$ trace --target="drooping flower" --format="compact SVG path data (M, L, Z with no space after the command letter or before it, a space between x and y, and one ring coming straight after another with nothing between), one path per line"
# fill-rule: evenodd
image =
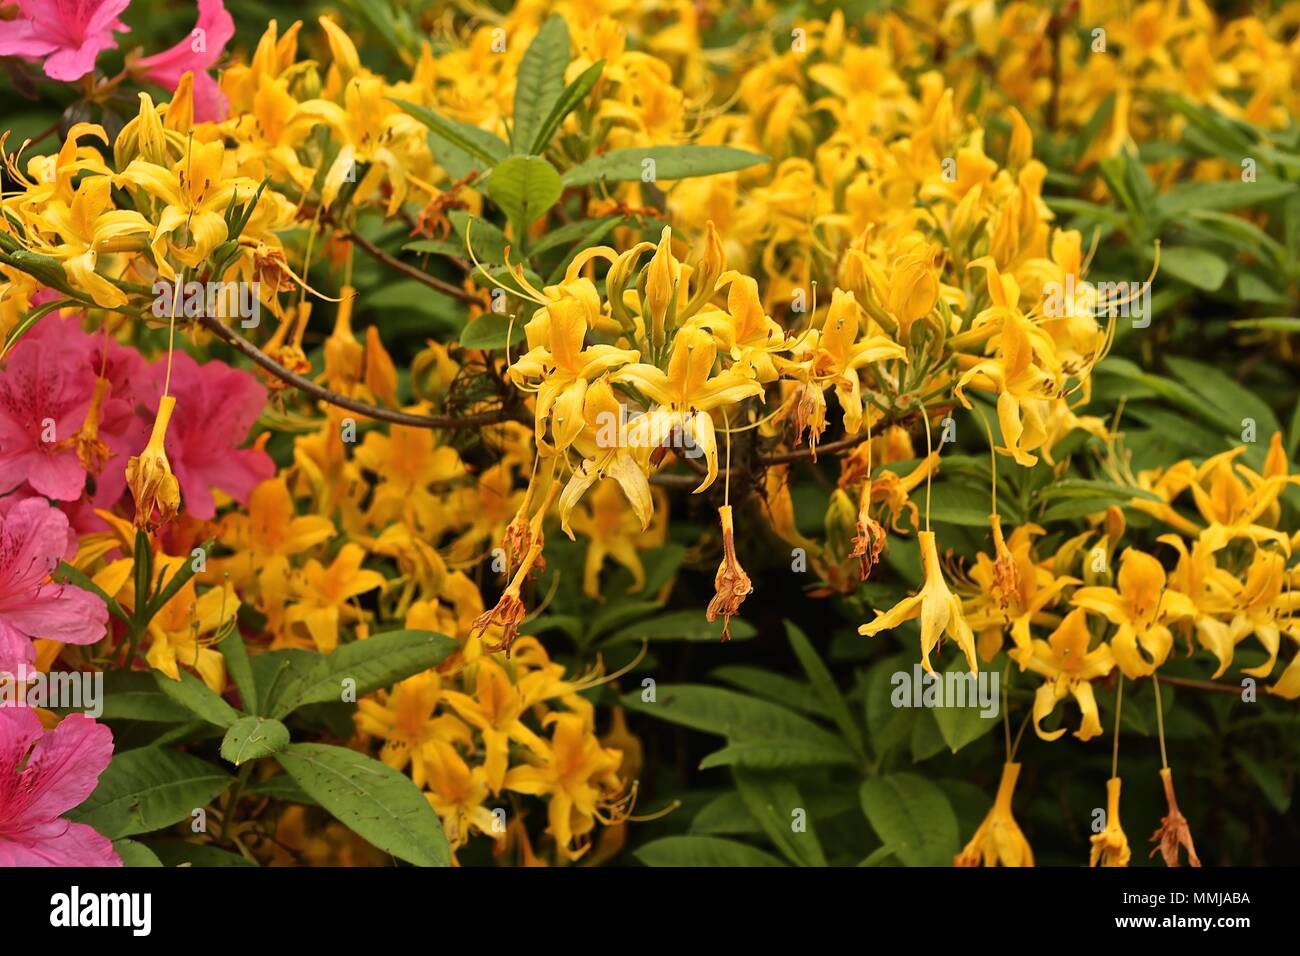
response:
M148 443L139 455L131 457L127 462L126 480L136 504L135 524L140 528L152 529L166 523L176 516L180 507L179 483L174 474L165 450L165 441L169 424L176 406L175 396L167 395L161 399L156 419Z
M740 564L736 555L734 541L734 528L732 508L729 504L719 508L723 540L724 556L715 575L715 593L706 610L706 619L712 623L720 614L724 620L721 639L725 642L730 639L729 622L731 617L737 613L740 605L753 589L750 579Z
M1019 763L1004 763L996 798L993 806L967 845L954 859L954 865L965 867L985 866L1030 867L1034 865L1033 853L1012 813L1012 798L1021 767Z
M52 79L64 82L75 82L94 69L96 56L104 50L117 48L114 32L129 32L129 28L118 18L131 0L17 0L18 16L12 20L0 21L0 56L17 56L40 61L45 74Z
M1200 868L1201 864L1196 852L1187 821L1179 809L1173 786L1171 768L1165 767L1159 771L1164 788L1169 812L1162 818L1160 827L1156 830L1151 839L1157 844L1149 855L1153 857L1159 852L1168 867L1180 867L1179 854L1179 846L1183 847L1187 850L1189 866Z
M217 121L223 118L226 110L226 102L209 71L216 64L234 33L233 17L225 10L223 0L198 0L198 13L196 25L189 35L169 49L135 61L135 67L143 71L143 78L175 92L183 74L190 71L193 75L194 119L199 122Z
M921 622L922 667L933 674L930 655L944 633L954 638L965 656L972 673L979 671L973 632L965 617L959 600L944 582L934 532L922 531L917 533L925 579L921 589L915 594L902 600L888 611L877 611L876 619L859 627L859 634L870 636L897 627L904 622L919 617Z
M90 826L63 819L62 815L90 796L112 756L113 738L109 728L80 713L67 717L53 730L45 733L35 711L25 707L0 707L0 867L31 866L121 866L110 841Z
M1107 781L1107 803L1104 829L1091 837L1090 866L1117 867L1127 867L1131 856L1131 851L1120 821L1119 806L1121 790L1121 778L1113 777Z
M0 519L0 671L12 671L20 664L31 664L36 657L32 640L39 637L75 644L91 644L105 636L108 610L98 597L75 586L51 583L48 576L69 550L69 526L67 516L41 498L30 498L16 503Z

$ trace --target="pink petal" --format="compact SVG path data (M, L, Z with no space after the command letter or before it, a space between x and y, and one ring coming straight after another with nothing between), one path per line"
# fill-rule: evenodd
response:
M100 776L111 761L113 753L113 735L108 727L83 714L74 714L63 719L53 731L46 734L37 741L22 773L24 785L31 788L32 795L26 805L24 818L33 822L53 819L83 803L96 788Z
M103 638L106 632L108 612L104 602L97 596L72 585L60 584L46 584L38 587L34 595L22 601L6 596L0 609L0 618L15 628L36 638L45 638L73 644L92 644Z
M194 40L193 31L178 43L164 51L138 60L137 65L146 71L145 75L150 81L174 90L183 74L188 71L195 72L196 120L200 79L198 74L204 74L221 56L226 45L234 35L233 17L225 10L222 0L199 0L196 28L204 31L204 49L198 52L193 49Z
M16 673L21 665L32 665L35 661L35 648L29 636L0 619L0 673Z
M27 828L12 838L0 837L0 867L119 867L123 865L109 840L88 825L57 819Z

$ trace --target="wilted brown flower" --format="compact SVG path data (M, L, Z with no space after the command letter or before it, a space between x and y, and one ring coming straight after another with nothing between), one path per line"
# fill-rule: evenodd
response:
M1202 866L1196 853L1187 821L1178 808L1172 781L1172 773L1170 768L1161 768L1159 773L1163 783L1169 811L1151 838L1158 845L1152 849L1150 856L1154 857L1158 851L1168 867L1180 867L1179 846L1184 847L1187 851L1189 865L1195 867Z
M721 640L726 641L730 639L729 624L730 617L736 614L740 605L753 589L750 578L742 568L735 553L733 516L731 505L725 505L719 508L723 537L724 556L715 576L715 595L707 607L706 618L711 623L721 614L725 620Z

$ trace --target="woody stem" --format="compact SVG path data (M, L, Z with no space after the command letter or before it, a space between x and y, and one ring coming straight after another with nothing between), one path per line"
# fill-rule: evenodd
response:
M224 324L216 317L205 315L199 317L200 323L224 342L247 357L254 363L280 380L313 397L374 420L412 427L435 429L477 428L507 421L531 422L522 416L518 410L504 406L490 411L460 416L428 416L387 409L356 400L328 389L282 366L252 343Z

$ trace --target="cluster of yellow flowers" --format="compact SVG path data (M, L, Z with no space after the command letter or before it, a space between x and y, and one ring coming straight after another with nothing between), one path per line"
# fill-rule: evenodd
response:
M981 2L919 4L872 18L873 43L855 41L841 13L726 50L701 50L697 22L711 5L672 3L638 21L634 4L565 5L574 53L566 80L604 62L590 122L603 149L696 143L758 150L770 164L674 183L599 184L583 213L637 215L662 189L671 223L656 242L630 241L624 224L607 244L581 250L549 284L522 267L468 269L462 286L480 323L491 314L483 297L499 284L527 307L523 349L476 353L430 342L413 371L420 400L399 410L398 372L376 329L353 333L352 231L361 210L446 236L448 210L483 210L474 176L455 180L432 153L427 130L397 99L490 133L507 132L522 57L546 5L525 3L461 36L449 25L445 55L425 45L407 80L392 82L365 69L348 34L322 18L329 62L299 58L299 26L271 25L250 57L221 74L229 118L196 124L188 78L165 105L141 93L139 112L115 139L111 167L91 141L109 142L101 126L77 124L54 156L6 160L21 189L6 197L0 321L13 331L44 288L56 288L66 309L104 310L106 329L129 336L128 318L177 328L178 308L152 318L140 304L156 279L254 281L277 324L258 353L293 376L309 376L310 295L339 303L315 385L335 396L413 417L452 412L449 398L470 367L501 382L533 425L497 418L479 430L493 463L467 463L447 431L406 424L358 429L349 407L293 405L283 375L266 377L279 403L265 421L295 435L292 466L255 486L246 505L207 522L184 516L163 443L174 398L165 395L153 442L126 470L142 528L173 521L167 536L153 537L155 567L178 567L210 537L223 549L150 624L148 662L170 674L190 665L218 692L227 685L218 643L243 609L270 649L305 646L323 652L397 622L454 636L462 647L446 664L360 702L357 746L382 740L381 758L423 787L455 848L481 833L536 859L515 812L502 824L492 808L503 793L548 798L548 832L564 859L585 854L597 822L620 825L630 811L639 745L619 725L602 743L586 690L609 678L568 676L526 632L530 580L543 564L546 520L589 539L584 589L595 597L606 557L643 579L638 551L662 542L669 497L654 484L705 493L720 481L721 561L707 618L730 620L752 588L736 545L731 488L742 469L761 469L760 506L775 533L806 554L826 590L849 592L872 571L890 534L917 534L925 580L916 592L860 628L872 636L919 617L923 666L948 635L974 671L1001 651L1043 679L1032 710L1036 732L1067 695L1081 708L1080 740L1102 733L1092 685L1118 667L1129 680L1152 676L1184 635L1230 667L1236 645L1254 635L1269 657L1247 674L1270 677L1284 636L1300 643L1291 536L1278 528L1278 495L1294 482L1277 435L1261 473L1236 462L1237 452L1131 475L1104 421L1075 413L1113 339L1116 307L1088 287L1084 236L1054 226L1027 116L1082 128L1114 97L1088 163L1177 122L1153 98L1168 91L1269 126L1296 112L1300 43L1276 40L1298 11L1220 26L1203 3L1082 4L1116 56L1088 59L1046 6ZM1168 575L1156 556L1124 545L1123 513L1113 508L1048 556L1034 552L1043 528L1028 523L1004 532L996 505L996 457L1032 468L1077 428L1111 449L1115 480L1135 490L1131 506L1164 524L1177 564ZM984 418L987 404L997 419L991 550L967 570L946 565L929 522L929 486L943 459L931 433L960 406ZM835 402L839 437L819 450L843 456L822 542L796 530L787 472L794 461L817 455ZM104 511L109 530L85 537L77 564L126 609L133 607L133 527ZM499 548L505 580L499 601L487 608L471 572ZM966 860L1010 859L1000 820L978 833ZM327 295L307 287L308 269L322 258L342 267L343 281ZM1300 698L1300 655L1269 690ZM1007 816L1018 765L1010 764L995 813ZM1077 289L1077 301L1050 308L1048 288ZM935 60L934 50L971 44L979 55ZM478 415L499 405L501 392L458 411ZM998 93L980 94L989 67Z

